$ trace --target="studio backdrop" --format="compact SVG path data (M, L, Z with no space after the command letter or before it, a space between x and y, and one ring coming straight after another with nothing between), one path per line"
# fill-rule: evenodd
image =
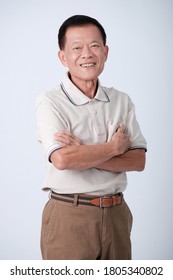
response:
M142 131L148 143L147 162L145 172L128 172L128 185L125 196L134 216L132 235L133 259L173 259L173 246L172 242L173 230L173 205L172 201L173 193L172 159L173 129L172 121L173 89L173 58L172 54L173 46L173 0L90 0L86 1L76 0L71 1L65 0L30 0L26 1L18 0L0 0L0 102L0 143L1 148L0 171L0 259L41 259L40 248L40 231L42 210L48 198L46 193L41 190L44 179L45 168L43 155L41 146L36 142L36 122L35 105L37 96L43 91L50 90L60 82L66 70L59 61L57 55L58 50L57 33L60 26L65 19L74 14L85 14L96 18L105 27L109 49L109 57L104 71L100 77L102 84L109 87L114 87L129 94L136 107L136 115Z

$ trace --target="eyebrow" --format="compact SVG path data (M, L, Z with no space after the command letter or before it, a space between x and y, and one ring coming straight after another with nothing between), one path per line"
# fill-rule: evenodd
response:
M72 45L82 42L80 40L76 40L72 42Z
M76 40L72 42L72 45L83 42L80 40ZM99 44L101 42L97 40L93 40L88 44L97 43Z

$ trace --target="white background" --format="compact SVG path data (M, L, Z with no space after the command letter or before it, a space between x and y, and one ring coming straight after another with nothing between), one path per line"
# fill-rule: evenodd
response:
M44 166L42 150L36 140L35 102L38 94L43 91L50 89L59 83L66 70L59 62L57 56L57 35L58 29L64 20L68 17L75 14L85 14L97 18L106 30L110 52L104 73L100 77L103 85L112 86L129 94L136 106L137 117L144 135L148 143L147 162L145 171L141 173L133 172L128 174L129 182L125 195L133 213L134 221L132 234L133 252L133 259L173 259L173 216L173 172L172 168L173 144L172 122L173 90L173 75L172 71L173 59L172 53L173 47L173 0L90 0L86 1L76 0L71 1L47 0L0 0L0 122L0 145L1 149L0 176L0 259L34 259L41 259L39 244L40 240L40 230L42 210L48 195L41 191L42 184L44 177Z

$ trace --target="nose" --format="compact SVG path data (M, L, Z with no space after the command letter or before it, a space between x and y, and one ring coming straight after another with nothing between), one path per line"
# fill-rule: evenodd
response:
M86 58L84 59L88 58L86 59L91 58L92 58L93 55L91 50L89 46L84 46L82 50L82 58Z

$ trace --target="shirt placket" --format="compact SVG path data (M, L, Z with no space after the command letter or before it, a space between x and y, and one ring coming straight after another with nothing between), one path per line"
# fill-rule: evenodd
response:
M102 116L99 111L99 109L96 103L100 101L93 100L92 99L89 104L90 113L92 114L93 123L96 137L97 137L96 141L98 142L96 143L104 143L106 140L106 133Z

